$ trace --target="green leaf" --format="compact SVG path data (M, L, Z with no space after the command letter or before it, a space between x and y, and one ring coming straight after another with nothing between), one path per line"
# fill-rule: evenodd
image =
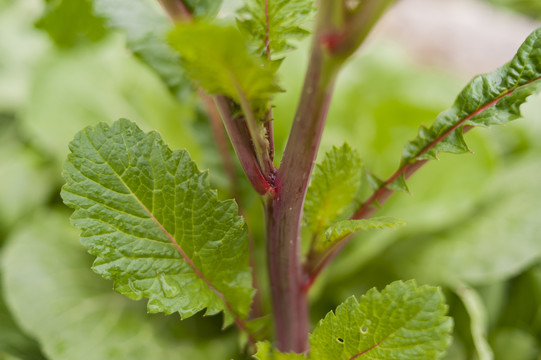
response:
M213 327L219 327L218 319L210 317L189 319L181 322L175 317L147 314L142 303L134 302L112 291L110 286L89 270L92 259L79 244L77 230L69 224L67 213L48 209L27 220L24 226L10 236L0 262L6 293L6 300L15 319L27 333L38 340L41 348L49 360L99 360L128 359L133 360L166 359L189 360L232 359L235 351L235 334L226 334Z
M92 0L96 14L107 19L107 25L112 28L120 30L125 33L128 46L132 52L156 72L172 92L178 96L185 97L190 87L190 83L186 78L185 72L180 63L179 56L166 41L166 37L172 26L162 9L153 2L146 0Z
M259 360L292 360L305 359L305 356L301 354L291 353L281 353L278 351L274 351L271 346L270 342L257 342L257 353L253 357Z
M263 0L246 0L244 6L239 9L237 23L239 27L250 39L254 44L257 53L266 58L269 57L274 58L281 55L286 51L294 48L293 41L302 39L310 33L303 26L311 17L315 11L313 0L277 0L273 1Z
M144 133L135 124L125 120L119 120L110 127L103 123L80 131L70 145L71 152L65 165L64 175L66 183L62 190L63 201L75 210L72 219L73 224L82 230L81 241L91 254L98 256L93 266L94 271L106 278L113 280L115 290L133 299L149 298L148 312L178 313L183 317L188 317L205 308L208 315L224 311L226 325L235 319L247 317L252 297L251 273L248 263L246 228L234 201L217 201L216 192L209 188L207 173L201 173L184 150L171 152L157 133Z
M308 188L304 210L306 225L315 233L321 233L328 228L330 224L339 218L354 199L359 189L362 177L361 166L361 160L358 152L354 150L346 143L340 148L333 147L333 149L326 154L321 164L318 164L314 170L309 188Z
M402 157L402 165L422 160L435 159L438 152L463 153L469 151L462 136L464 126L487 126L504 124L521 116L520 107L528 97L539 90L539 80L541 76L541 28L532 33L521 46L516 55L510 62L491 73L475 77L463 90L458 96L453 106L438 116L430 128L421 127L417 137L405 146Z
M394 191L404 192L405 193L410 193L409 189L406 183L405 177L402 173L402 175L398 176L395 180L388 185L386 186L390 189Z
M394 228L405 223L391 217L374 217L376 218L357 220L345 220L334 223L325 231L325 242L320 243L321 248L317 249L320 251L342 240L356 232L361 230L376 229L382 229L386 227Z
M94 15L93 12L91 0L58 0L48 2L45 13L42 17L35 25L39 28L45 30L58 46L63 47L72 47L81 43L94 42L103 38L107 32L105 28L105 19L101 17Z
M240 103L242 99L265 102L276 92L280 90L275 83L275 68L268 66L264 66L262 59L249 54L246 40L238 30L231 26L221 26L204 23L193 23L191 24L178 24L174 31L170 34L169 39L172 45L181 55L185 65L193 79L208 92L212 94L223 94L231 97Z
M334 313L330 312L317 326L310 338L311 349L309 359L320 360L346 360L366 357L372 359L405 359L409 360L422 359L440 359L451 341L452 320L446 316L447 307L440 289L428 286L418 287L414 281L403 282L397 281L387 286L381 293L374 289L369 290L358 302L353 296L338 307Z

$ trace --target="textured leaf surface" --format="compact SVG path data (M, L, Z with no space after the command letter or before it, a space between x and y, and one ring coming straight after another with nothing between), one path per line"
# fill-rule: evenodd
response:
M193 79L211 94L226 94L239 102L243 98L252 101L264 101L269 100L272 94L280 90L275 83L274 75L275 69L264 66L261 59L249 54L246 40L236 28L230 26L226 27L204 23L194 23L192 24L179 24L169 37L171 44L181 55L185 65Z
M386 227L393 228L405 223L391 217L374 217L376 218L357 220L345 220L337 222L329 226L329 227L325 232L325 242L322 244L325 248L344 239L349 236L358 231L372 229L382 229Z
M321 164L318 164L314 170L309 188L308 188L304 211L306 223L309 229L315 233L322 233L330 224L338 219L354 199L360 187L362 175L361 170L361 160L358 152L352 149L348 144L344 144L341 148L332 147L334 148L326 154Z
M311 16L314 12L313 0L276 0L272 1L264 0L247 0L244 5L238 12L238 22L239 27L254 43L258 54L267 57L267 54L273 58L277 55L281 55L284 51L295 48L291 40L300 40L309 34L308 30L302 26Z
M50 209L39 213L10 237L1 259L2 272L7 302L14 317L29 335L36 338L47 359L62 360L102 360L125 359L135 360L164 359L186 360L231 359L235 349L234 339L226 335L221 338L219 329L211 330L218 325L213 318L179 321L177 317L169 317L147 314L143 306L111 291L111 287L88 269L92 259L78 243L78 230L70 225L65 212L59 213ZM40 357L25 358L21 359L36 360ZM205 333L216 337L210 340Z
M475 77L463 90L458 96L451 108L440 114L430 128L421 127L417 137L406 145L403 151L402 163L406 164L421 160L436 158L438 152L462 153L467 152L468 148L463 138L463 129L464 125L473 126L484 126L499 125L521 117L520 105L524 103L527 97L538 91L541 74L541 28L531 34L520 47L515 57L507 64L491 73Z
M106 19L108 26L120 30L125 34L129 48L158 74L174 94L181 95L189 86L184 70L180 64L179 56L166 41L166 35L172 26L165 14L155 1L145 0L92 0L96 14Z
M353 359L406 359L410 360L421 359L438 359L443 355L451 340L452 320L445 316L447 309L441 292L438 288L426 286L418 287L413 280L406 282L395 282L387 286L381 293L375 289L369 290L358 302L353 296L337 308L335 312L331 312L319 323L310 339L311 346L310 359L342 360Z
M94 271L106 278L113 280L115 290L133 299L149 298L148 310L152 312L179 313L183 317L188 317L205 308L210 315L225 310L227 323L233 319L229 316L244 317L248 314L252 294L245 225L237 213L237 205L232 201L218 201L215 192L209 188L207 173L200 173L185 151L171 151L156 133L143 133L135 124L125 120L119 120L111 127L103 123L81 131L70 145L71 153L65 166L64 176L67 181L61 193L65 203L75 209L72 219L73 224L82 230L81 241L96 258L93 267Z
M105 19L94 15L93 12L91 0L62 0L48 2L45 13L41 19L37 22L36 26L44 30L48 33L58 46L65 47L71 47L79 43L89 41L97 41L103 38L107 32L105 28Z

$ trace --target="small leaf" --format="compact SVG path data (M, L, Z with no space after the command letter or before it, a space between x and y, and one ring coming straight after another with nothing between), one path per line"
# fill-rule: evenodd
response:
M215 16L219 10L222 4L222 0L183 0L183 2L187 7L190 12L197 18L211 18Z
M365 175L366 177L367 184L371 190L376 191L384 184L384 181L379 178L370 172L368 171L367 170Z
M226 27L204 23L192 23L190 24L178 24L174 31L170 34L169 39L172 45L181 55L185 66L194 80L208 92L212 94L223 94L231 97L238 102L243 98L252 101L268 101L272 95L281 89L275 84L275 69L264 65L261 59L249 54L246 40L238 30L230 26Z
M305 359L304 355L300 354L292 353L281 353L272 349L271 344L267 341L263 342L257 342L257 353L253 355L254 358L260 360L294 360Z
M48 2L45 13L36 23L36 27L45 30L53 40L59 47L72 47L81 43L94 42L103 38L107 33L105 26L105 19L94 14L92 7L91 0L60 0Z
M405 177L403 174L398 177L391 183L387 186L390 190L402 192L410 194L410 192L408 187L406 183Z
M313 0L276 0L272 1L264 0L246 0L244 6L239 9L237 23L239 27L248 37L253 42L256 49L256 53L264 57L274 58L282 54L288 50L294 49L293 40L300 40L309 35L309 31L303 28L303 24L307 22L315 12Z
M418 287L414 281L403 282L397 281L387 286L381 293L375 289L369 290L358 302L353 296L338 307L334 313L330 312L317 326L310 338L311 349L309 359L318 360L342 360L368 358L386 360L403 360L440 359L451 342L452 320L446 316L447 309L440 289L428 286Z
M520 117L520 106L526 101L527 97L539 91L539 79L541 79L541 28L533 32L520 47L516 55L510 62L491 73L475 77L463 90L457 97L453 106L439 115L430 128L421 127L417 137L406 145L403 151L402 160L403 165L421 160L432 159L436 158L437 152L463 153L469 151L462 137L463 125L487 126L504 124Z
M133 299L149 298L148 312L178 313L183 317L189 317L207 307L207 315L225 311L227 324L235 317L244 318L248 314L252 293L245 223L237 214L238 210L234 201L218 201L215 192L209 188L207 173L200 173L186 151L171 151L156 132L144 133L134 124L126 120L119 120L110 127L103 123L79 132L70 145L71 152L65 165L64 175L66 183L62 190L63 202L75 209L71 222L82 231L81 241L96 258L93 270L105 278L113 280L115 290Z
M325 231L325 242L319 242L320 246L319 251L332 245L333 244L342 240L356 232L361 230L376 229L382 229L386 227L390 228L394 228L400 225L404 225L404 222L398 220L391 217L374 217L376 218L357 220L345 220L334 223Z
M345 144L339 148L334 147L330 152L326 153L322 163L317 165L313 173L311 183L308 189L304 209L304 214L306 218L306 223L309 229L316 233L322 233L332 222L336 221L346 208L354 199L359 189L362 179L361 164L361 160L358 152L352 149L348 144Z

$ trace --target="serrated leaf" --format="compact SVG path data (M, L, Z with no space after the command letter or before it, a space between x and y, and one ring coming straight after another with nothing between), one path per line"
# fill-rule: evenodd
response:
M239 9L237 23L240 29L250 38L256 49L256 53L264 57L274 58L281 55L286 51L295 48L292 41L304 39L310 32L302 25L307 22L314 13L314 7L313 0L277 0L273 1L263 0L246 0L244 6Z
M7 301L13 316L27 333L38 340L40 347L48 359L61 360L89 360L128 359L133 360L166 359L188 360L231 359L235 352L234 337L211 327L217 325L213 318L190 319L180 323L177 318L149 315L141 305L111 291L111 287L88 269L92 259L78 243L78 231L70 225L65 212L44 209L26 222L21 228L11 234L0 261ZM25 360L37 360L41 357L20 357Z
M71 152L65 165L64 175L66 182L62 190L63 201L75 210L72 216L72 223L81 230L81 242L97 258L93 266L94 271L106 278L113 280L115 290L133 299L149 298L148 312L178 313L183 317L188 317L206 308L209 315L224 311L227 324L235 317L244 317L248 314L252 293L245 224L237 214L237 207L234 201L218 201L215 192L209 188L207 173L200 173L186 151L171 151L156 132L144 133L135 124L125 120L119 120L110 127L103 123L79 132L70 145Z
M445 315L447 310L440 288L425 286L418 287L414 281L403 282L398 281L389 285L381 292L371 288L358 302L353 296L339 306L334 313L330 312L317 326L310 338L311 349L309 359L320 360L343 360L367 358L384 360L389 359L425 360L441 358L451 341L452 320Z
M208 92L212 94L223 94L231 97L240 103L243 98L251 101L267 101L276 92L280 90L275 83L275 69L264 65L261 59L249 54L246 40L238 30L231 26L220 26L201 22L188 24L178 24L174 31L170 34L169 39L172 45L181 55L185 66L194 80Z
M336 221L354 199L360 187L362 176L360 155L346 143L340 148L335 147L326 154L321 164L316 165L312 177L310 185L308 189L304 209L304 213L306 224L311 231L315 233L322 233L332 222Z
M105 20L104 18L94 15L93 12L91 0L61 0L48 2L45 13L36 24L37 27L46 31L56 44L61 47L72 47L81 43L98 41L106 35Z
M521 46L513 59L505 65L491 73L475 77L463 90L457 97L453 106L438 116L430 128L421 127L417 137L405 146L402 156L402 164L408 164L419 160L434 159L439 151L461 153L468 151L467 147L462 137L463 126L487 126L503 124L521 117L520 106L525 102L526 98L539 90L539 80L541 76L541 28L532 33Z
M185 72L180 63L179 56L166 41L166 36L172 27L171 23L162 10L156 3L146 0L92 0L96 14L106 19L109 27L120 30L126 35L127 44L131 51L156 72L172 92L178 96L184 96L191 83L187 80Z
M391 217L375 217L370 219L352 220L345 220L334 223L325 231L325 241L319 243L320 248L318 250L320 251L342 240L356 232L362 230L374 229L393 228L404 224L403 222Z

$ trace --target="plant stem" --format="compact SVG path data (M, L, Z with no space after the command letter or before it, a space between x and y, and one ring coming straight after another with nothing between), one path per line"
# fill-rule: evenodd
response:
M192 20L193 15L191 13L182 0L158 0L158 1L164 9L166 13L172 21L188 21Z
M334 82L340 63L336 62L325 53L325 47L320 40L321 32L315 32L310 59L301 97L284 154L282 163L275 181L276 196L266 203L267 251L277 346L280 351L285 352L293 351L300 353L307 351L309 326L307 294L302 288L304 277L300 256L299 234L303 205L310 174L313 167L325 122Z

